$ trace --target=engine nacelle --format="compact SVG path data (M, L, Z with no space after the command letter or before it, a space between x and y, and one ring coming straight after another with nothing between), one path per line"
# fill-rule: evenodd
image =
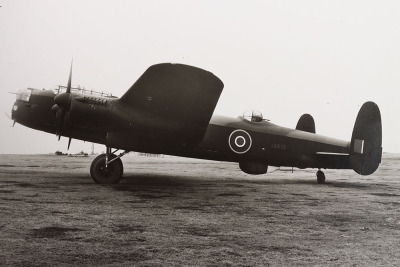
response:
M240 169L244 172L248 174L256 175L263 174L267 173L268 165L264 163L256 162L240 162L239 165Z
M74 126L84 128L95 130L106 130L112 126L119 118L115 113L113 108L109 106L113 100L108 100L104 98L96 98L84 96L80 97L72 98L69 110L67 115L70 123Z

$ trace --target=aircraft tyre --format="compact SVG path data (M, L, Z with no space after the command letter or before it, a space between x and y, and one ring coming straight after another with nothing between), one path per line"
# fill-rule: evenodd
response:
M322 184L325 183L325 177L324 173L320 170L318 170L316 174L317 176L317 180L318 184Z
M91 165L90 169L90 173L92 178L96 183L101 184L114 184L118 183L121 179L123 174L123 166L122 162L120 158L115 159L115 160L108 164L108 167L106 167L106 154L101 154L94 159ZM109 154L109 161L117 157L113 154Z

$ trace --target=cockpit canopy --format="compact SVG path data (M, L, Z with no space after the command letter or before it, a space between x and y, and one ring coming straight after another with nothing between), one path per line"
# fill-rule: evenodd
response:
M21 89L23 90L19 90L16 95L16 100L20 100L22 101L29 102L30 97L32 93L32 90L28 89Z
M243 118L244 118L252 122L262 122L264 120L263 117L262 113L256 110L251 110L253 111L248 110L243 113Z

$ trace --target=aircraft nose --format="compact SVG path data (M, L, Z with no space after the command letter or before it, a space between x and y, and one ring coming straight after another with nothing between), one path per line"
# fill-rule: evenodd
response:
M21 122L19 121L24 120L27 118L32 114L32 110L31 108L32 104L30 102L20 101L22 100L19 100L15 101L11 109L11 119L17 122Z
M20 115L19 115L26 106L30 106L30 99L32 94L32 90L30 89L21 89L23 90L19 90L16 95L16 100L13 105L12 108L11 113L11 117L14 121L19 119Z
M12 107L11 112L11 119L14 120L15 120L16 116L16 112L17 112L19 107L17 103L15 102Z
M29 89L27 90L22 90L19 92L17 94L16 100L11 109L11 118L15 121L23 125L36 129L44 129L47 131L52 131L51 125L54 125L55 116L51 110L51 108L54 104L54 99L55 95L52 90L47 90Z

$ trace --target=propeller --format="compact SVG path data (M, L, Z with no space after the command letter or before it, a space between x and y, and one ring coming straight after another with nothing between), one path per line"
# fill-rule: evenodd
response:
M60 140L63 130L68 110L69 112L72 97L71 92L72 69L73 62L71 60L71 64L69 76L66 92L64 93L58 94L54 99L55 105L51 108L54 113L55 111L56 119L56 126L57 124L56 135L58 136L58 140ZM71 138L69 138L68 146L68 150L71 142Z
M5 112L4 111L5 116L9 119L12 120L11 116L7 113Z
M72 138L70 137L68 141L67 151L68 150L69 150Z

